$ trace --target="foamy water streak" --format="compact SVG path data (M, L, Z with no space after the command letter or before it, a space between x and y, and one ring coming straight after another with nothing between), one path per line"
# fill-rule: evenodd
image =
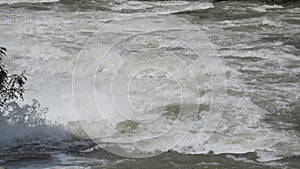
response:
M211 3L206 2L186 1L159 1L155 2L147 1L124 1L123 3L117 4L111 7L112 11L123 12L135 12L148 11L155 12L159 14L168 14L182 12L188 12L196 10L202 10L206 9L213 8L213 4Z

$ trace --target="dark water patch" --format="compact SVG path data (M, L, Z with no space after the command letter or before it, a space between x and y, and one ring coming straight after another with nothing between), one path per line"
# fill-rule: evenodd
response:
M288 19L284 19L282 20L289 24L298 25L300 25L300 20L295 18L294 19L294 15L293 18ZM300 17L300 16L299 15L299 17Z
M258 62L264 60L263 58L252 56L254 57L246 57L232 56L225 56L227 57L223 57L227 60L233 60L237 62L237 63L242 62Z
M104 11L109 10L109 1L105 2L106 1L83 1L79 0L75 1L71 0L62 0L60 1L54 2L50 2L30 3L22 3L6 4L2 4L1 3L0 8L19 9L31 10L40 11L73 11L73 12L77 11L82 12L87 11L85 12L96 11Z
M60 0L61 7L70 11L104 11L109 10L110 2L111 1L106 1L88 0Z
M283 109L285 108L278 109L278 108L274 110L274 108L269 108L271 111L276 112L266 116L265 121L269 121L274 129L277 129L292 130L290 131L296 134L300 137L300 113L299 115L300 109L300 101L295 101L295 102L288 104L289 109Z
M126 121L120 122L116 125L116 129L119 133L123 134L132 130L136 129L138 127L139 123L134 121L128 120Z
M25 157L21 157L17 159L6 161L5 163L1 164L5 169L19 169L20 167L25 168L43 168L50 167L54 165L59 164L59 160L58 162L55 158L54 160L50 154L37 154L35 155L30 155Z
M19 9L34 10L41 11L45 11L54 10L59 2L48 2L32 3L27 3L19 2L21 3L7 4L1 4L0 7L1 8Z
M177 13L175 14L189 20L194 23L199 23L203 21L213 21L232 20L247 19L260 17L264 15L264 13L251 10L246 8L249 7L249 3L242 3L238 2L232 3L225 2L221 2L219 3L214 3L214 8L210 9L191 11L186 11Z
M254 25L250 26L242 26L238 25L238 26L226 28L223 30L228 30L236 32L246 32L250 33L257 32L262 30L263 29L259 27Z
M254 71L250 70L240 69L239 71L243 73L251 74L251 76L255 76L255 78L252 77L248 79L250 80L256 79L257 85L263 84L268 85L266 84L281 83L299 83L300 80L296 77L299 77L300 75L300 73L291 73L287 72L283 73L263 73L259 71Z
M258 34L259 37L261 37L257 40L253 42L253 44L262 43L270 43L281 42L283 43L282 46L285 45L289 45L293 46L298 49L300 49L299 35L295 34L288 34L274 33L272 34L268 33L264 33L262 34Z
M138 159L130 159L114 155L104 150L99 149L95 152L92 152L84 154L80 154L81 156L89 158L106 159L114 163L105 167L105 168L110 169L114 168L123 169L135 168L156 169L158 168L171 169L177 168L182 169L198 169L203 168L214 169L229 168L238 169L242 168L257 169L281 168L283 166L271 166L267 163L259 162L256 161L257 158L256 153L236 154L215 154L211 153L207 154L189 155L170 151L154 157ZM92 166L96 169L101 168L101 166ZM290 159L286 159L286 161L291 161Z

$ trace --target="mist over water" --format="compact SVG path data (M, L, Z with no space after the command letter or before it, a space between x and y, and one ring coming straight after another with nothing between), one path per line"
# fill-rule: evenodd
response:
M56 1L22 1L0 1L0 45L9 49L4 62L12 72L26 71L28 79L24 103L32 104L32 99L38 100L42 106L50 108L48 113L35 119L44 119L45 123L30 127L30 122L16 125L1 122L0 163L8 168L19 168L24 164L30 168L43 168L57 166L73 168L112 168L141 167L150 163L167 168L191 168L196 166L218 168L231 166L253 168L284 167L297 168L300 150L299 123L300 72L299 41L299 23L300 11L299 4L287 5L268 5L246 2L225 2L213 3L206 1L129 1L121 0L109 1L101 0L79 1L64 0ZM128 153L147 156L168 152L157 157L137 161L112 155L102 149L129 157ZM19 156L15 152L20 151Z

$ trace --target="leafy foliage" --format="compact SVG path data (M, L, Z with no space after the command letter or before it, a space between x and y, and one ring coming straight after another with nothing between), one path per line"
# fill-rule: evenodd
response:
M2 62L3 57L6 56L6 49L2 47L0 47L0 110L7 109L7 103L19 98L23 99L23 94L25 91L25 86L24 86L27 79L26 78L23 73L19 75L17 74L9 74L8 70L7 70Z
M6 49L0 46L0 122L5 122L10 125L21 125L27 127L33 127L43 125L45 125L47 122L45 117L48 112L48 108L41 107L41 104L37 100L33 100L33 103L30 105L27 104L23 106L14 101L19 98L23 99L23 95L25 91L25 86L26 78L23 73L19 75L17 74L10 74L3 64L2 60L6 55Z

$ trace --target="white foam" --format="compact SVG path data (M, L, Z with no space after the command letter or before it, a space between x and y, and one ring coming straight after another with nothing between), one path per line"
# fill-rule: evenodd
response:
M184 1L182 2L178 1L180 2L174 1L176 2L169 1L164 2L158 3L158 9L156 10L155 11L160 14L168 14L182 12L186 12L198 10L202 10L207 9L214 8L213 4L212 3L194 2L185 3ZM175 3L177 2L178 4ZM168 4L169 3L171 4Z
M267 10L276 9L282 9L283 7L279 5L264 5L260 6L250 7L250 9L252 9L258 12L267 12Z
M202 10L212 8L214 7L212 3L197 2L181 1L159 1L155 2L139 1L126 1L122 3L122 4L111 7L112 10L117 11L143 11L145 10L150 11L161 14L169 14L173 13L191 11L198 10Z
M46 143L59 142L70 139L70 136L68 132L64 131L64 129L53 126L46 126L46 125L34 127L30 127L22 125L10 125L5 122L6 121L1 121L0 132L1 136L0 141L0 149L4 149L18 145L26 144L34 142ZM4 120L0 116L0 120Z

